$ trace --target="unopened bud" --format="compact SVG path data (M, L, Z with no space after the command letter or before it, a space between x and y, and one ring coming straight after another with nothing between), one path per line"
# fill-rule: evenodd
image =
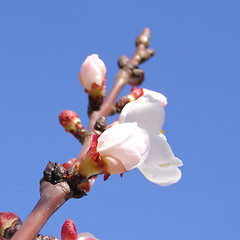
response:
M81 83L87 92L92 96L97 96L102 95L100 96L105 96L105 80L106 68L104 62L99 58L97 54L93 54L89 56L88 56L82 65L79 74L79 79Z
M127 66L129 59L128 60L127 56L123 55L121 56L120 56L118 60L118 64L119 68L123 68L123 67Z
M137 86L141 85L141 84L144 80L144 71L141 69L136 67L132 69L132 75L128 82L131 86Z
M82 141L84 137L84 133L85 131L80 119L78 115L74 111L68 110L64 110L59 116L59 121L62 126L63 126L66 131L71 133L72 134L78 139L81 141Z
M136 45L137 47L142 44L143 45L144 45L146 49L149 45L149 42L151 34L150 30L149 28L145 28L141 34L137 37L136 41Z
M76 227L74 223L71 219L67 219L64 223L61 230L61 239L64 240L76 240L78 239Z
M10 239L19 228L20 227L22 223L20 219L15 213L7 212L1 212L0 215L0 238L2 237L6 239Z

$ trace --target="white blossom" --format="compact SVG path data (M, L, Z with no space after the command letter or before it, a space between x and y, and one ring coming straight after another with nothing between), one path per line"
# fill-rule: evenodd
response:
M150 148L149 153L146 159L143 163L138 166L138 168L148 180L162 186L166 186L177 182L181 177L181 172L178 167L182 166L182 161L175 157L168 143L164 134L160 132L165 118L165 113L163 105L154 95L148 93L144 95L138 99L134 102L129 103L124 107L120 116L119 121L120 125L124 123L131 122L136 122L138 126L146 130L149 136L150 140Z

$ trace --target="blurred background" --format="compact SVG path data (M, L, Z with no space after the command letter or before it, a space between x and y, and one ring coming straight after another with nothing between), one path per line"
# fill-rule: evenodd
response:
M0 104L1 108L0 127L0 149L1 165L0 184L1 188L0 211L13 211L23 220L27 217L39 198L39 180L48 161L63 163L78 155L82 146L70 135L65 132L58 122L58 115L62 110L71 109L78 113L85 127L88 125L87 110L87 96L78 80L78 73L82 63L89 54L97 53L107 66L107 91L112 87L118 69L117 60L120 55L125 54L130 57L135 50L135 37L146 27L151 28L152 34L150 48L156 49L156 55L140 67L146 72L143 87L163 93L168 99L164 128L168 141L177 157L183 161L182 178L178 183L169 187L160 187L147 181L137 169L127 173L121 179L117 174L104 183L102 175L98 178L87 197L79 200L70 200L54 214L41 231L42 234L60 237L61 226L67 218L71 218L75 223L79 232L89 231L101 240L146 239L182 240L191 239L240 239L239 223L240 219L240 188L239 175L240 159L238 151L239 147L239 127L240 113L239 109L240 51L240 1L208 0L194 1L190 0L156 1L130 0L114 1L110 0L72 1L53 0L49 1L0 1ZM130 86L125 86L122 96L130 92Z

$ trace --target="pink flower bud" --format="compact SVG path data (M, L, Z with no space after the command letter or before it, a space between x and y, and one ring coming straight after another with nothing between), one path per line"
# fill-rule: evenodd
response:
M112 174L121 173L125 172L134 168L140 164L146 159L149 149L149 139L148 135L145 130L138 127L136 123L122 123L124 124L119 124L112 127L103 132L98 139L97 149L108 173Z
M59 116L59 121L62 126L63 126L66 131L76 131L76 125L77 123L81 123L80 119L78 115L78 114L73 111L69 110L65 110L61 112Z
M64 240L76 240L78 239L76 227L74 223L71 219L67 219L64 223L61 230L61 239Z
M0 238L4 236L5 238L4 233L6 236L6 230L7 232L8 237L10 237L17 231L21 224L22 223L20 219L15 213L7 212L1 212L0 215Z
M106 68L104 62L100 59L99 58L97 54L93 54L89 56L88 56L82 65L79 74L79 79L81 83L86 90L86 91L91 92L97 89L101 92L101 90L103 90L105 95L105 80ZM98 94L96 95L100 95L102 94Z

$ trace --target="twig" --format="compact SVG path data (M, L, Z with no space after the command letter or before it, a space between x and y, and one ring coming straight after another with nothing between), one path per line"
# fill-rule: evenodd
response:
M41 196L38 202L26 220L20 228L14 235L10 240L32 240L36 237L43 226L53 213L60 207L69 199L71 198L71 191L69 186L67 182L63 182L53 185L48 182L42 182L40 192L41 192Z
M73 198L76 193L74 187L66 181L61 182L57 183L53 183L45 181L41 181L40 186L40 191L41 195L40 199L35 207L25 221L18 231L16 232L12 238L12 240L34 240L40 230L53 213L65 203L68 199ZM151 57L156 51L148 49L149 42L150 36L150 30L146 27L143 32L137 37L136 42L136 50L131 59L127 60L125 56L125 62L119 67L121 68L117 74L115 80L115 82L109 94L103 103L98 111L93 111L90 117L89 125L87 130L85 134L85 138L82 149L77 159L81 158L87 151L89 148L91 134L95 133L95 126L98 120L103 117L106 117L110 114L114 107L114 104L118 96L122 89L129 81L134 74L134 69L141 63L145 61Z

